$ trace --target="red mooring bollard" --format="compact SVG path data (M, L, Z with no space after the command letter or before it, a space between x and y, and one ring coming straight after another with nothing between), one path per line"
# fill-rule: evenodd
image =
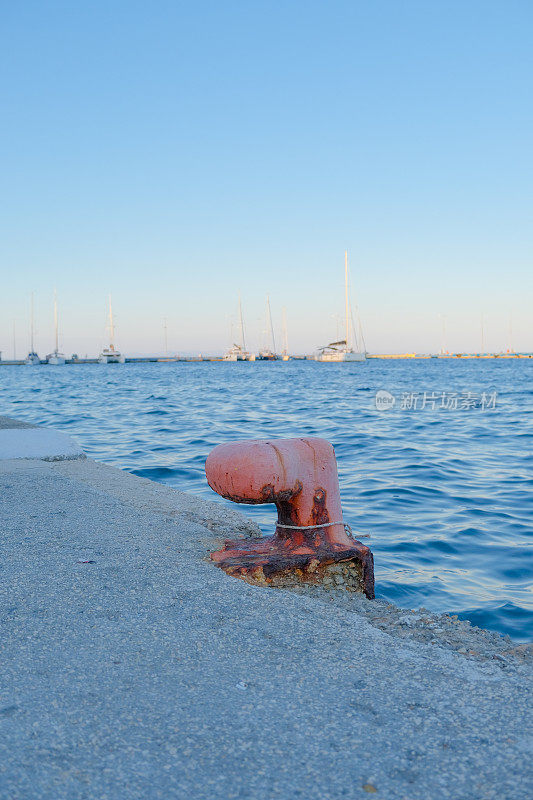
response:
M235 502L253 504L274 503L278 511L278 519L274 536L226 541L223 549L212 553L211 558L228 574L262 586L289 586L304 582L363 592L370 598L374 597L373 557L369 548L352 538L343 521L336 462L333 446L323 438L252 440L220 445L214 448L206 460L205 470L209 486L220 495Z

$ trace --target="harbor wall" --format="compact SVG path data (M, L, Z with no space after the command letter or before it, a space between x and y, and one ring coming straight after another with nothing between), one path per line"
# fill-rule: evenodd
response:
M472 800L526 796L532 773L526 758L531 647L513 645L508 639L470 626L454 617L401 609L381 601L315 586L292 591L255 587L227 576L210 561L208 554L227 538L259 535L257 527L239 511L152 482L70 452L60 432L41 455L27 456L32 434L42 443L42 428L3 419L0 425L0 607L2 611L0 798L72 800L95 798L226 800L230 798L271 798L316 800L365 797L368 792L386 798ZM24 434L24 451L1 451L1 432Z

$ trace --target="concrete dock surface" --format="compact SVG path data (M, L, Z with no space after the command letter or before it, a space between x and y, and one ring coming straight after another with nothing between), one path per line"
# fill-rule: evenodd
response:
M257 528L239 513L84 458L51 453L46 456L0 460L1 579L0 710L0 799L5 800L172 800L282 799L329 800L375 797L391 800L507 800L531 796L531 649L449 617L403 611L381 601L305 588L299 593L255 587L228 577L209 561L208 554L225 537L257 534Z

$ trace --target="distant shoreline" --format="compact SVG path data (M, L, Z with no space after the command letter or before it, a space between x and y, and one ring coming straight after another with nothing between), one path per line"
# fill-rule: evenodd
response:
M433 354L405 353L403 354L367 354L366 359L425 360L431 359L446 360L459 360L472 359L481 360L494 359L504 360L533 359L533 353L495 353L479 354L473 353ZM227 364L240 363L226 360L221 356L178 356L174 357L156 356L137 357L125 358L125 363L141 364L152 363L189 363L222 362ZM98 358L65 359L65 365L76 365L99 364ZM0 366L26 366L25 359L16 360L0 359ZM290 357L289 361L316 361L313 355L297 355ZM46 359L42 359L39 365L48 365ZM263 363L260 361L247 363Z

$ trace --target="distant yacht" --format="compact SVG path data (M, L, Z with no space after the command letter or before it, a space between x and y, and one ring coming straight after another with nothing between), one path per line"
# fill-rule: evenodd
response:
M255 361L256 356L246 350L245 334L241 299L239 294L239 313L240 323L241 343L239 344L234 343L226 352L223 357L223 361Z
M34 344L34 294L32 291L31 296L30 324L30 351L28 355L25 360L25 365L39 365L41 362L40 358L35 351Z
M241 345L237 344L233 344L225 353L223 357L223 361L255 361L256 358L255 354L250 353L244 350Z
M257 356L257 360L264 361L262 360L272 361L279 360L279 356L269 349L264 348L260 350Z
M100 364L121 363L125 363L125 357L115 348L114 341L114 332L115 332L113 320L112 303L111 295L109 295L109 323L110 343L108 347L103 349L99 357L98 361Z
M320 350L315 360L323 362L362 362L366 360L366 354L361 329L360 330L360 342L358 341L353 322L348 292L348 264L347 251L345 251L345 309L346 331L345 339L331 343L319 349Z
M57 294L55 289L54 292L54 316L55 338L55 348L52 354L47 355L47 363L51 365L64 365L66 360L64 355L59 352L58 345L58 322L57 299Z
M262 361L265 360L271 361L275 360L279 360L280 356L276 354L276 348L274 332L272 320L269 296L267 294L266 301L266 319L267 331L265 331L265 338L268 337L268 326L270 329L272 349L270 349L267 345L260 350L258 354L257 359Z

